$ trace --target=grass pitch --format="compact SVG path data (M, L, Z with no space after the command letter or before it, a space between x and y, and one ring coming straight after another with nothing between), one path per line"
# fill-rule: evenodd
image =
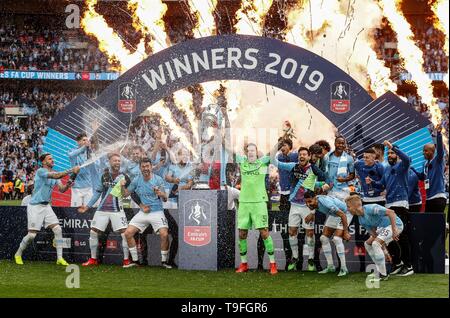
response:
M0 264L0 297L55 297L59 298L82 297L148 297L153 298L166 297L189 298L202 297L239 298L260 298L333 297L351 298L372 297L393 298L400 297L409 298L422 297L445 298L449 297L449 277L444 274L416 274L409 277L392 277L388 281L380 283L380 288L368 289L365 283L366 273L354 273L340 279L334 274L320 275L313 272L281 272L274 276L262 271L253 271L238 275L232 270L222 270L217 272L172 270L153 267L145 267L125 269L119 266L103 265L92 268L84 268L80 266L80 288L66 288L66 279L70 273L66 273L65 269L49 262L28 262L24 259L25 265L19 266L12 261L2 260Z
M0 200L0 206L20 206L21 204L21 200Z

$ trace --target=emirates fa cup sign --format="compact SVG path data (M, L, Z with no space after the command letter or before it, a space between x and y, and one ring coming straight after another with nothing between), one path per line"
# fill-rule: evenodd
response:
M195 246L203 246L209 244L211 241L211 207L209 202L202 200L198 200L194 199L194 200L187 201L184 205L184 242L190 245Z
M118 103L117 108L118 106L118 111L124 113L132 113L136 111L136 87L133 83L129 83L127 82L125 83L121 83L118 88L118 95L119 93Z

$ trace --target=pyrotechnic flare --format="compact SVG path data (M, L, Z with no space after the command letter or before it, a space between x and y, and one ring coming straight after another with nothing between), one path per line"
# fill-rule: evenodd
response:
M237 22L235 26L237 34L258 35L262 35L264 28L265 17L267 14L272 4L273 0L258 0L254 1L248 0L243 0L240 8L236 13L236 18ZM225 94L230 114L229 118L232 120L236 119L242 98L242 93L239 82L233 81L227 81L222 84L226 89ZM251 127L250 120L249 122L247 127Z
M150 35L153 40L149 43L153 54L154 54L170 46L170 42L165 31L165 28L163 18L167 10L167 5L160 0L128 0L128 8L133 12L132 16L133 20L133 26L136 30L140 30L145 35Z
M314 40L313 35L320 30L323 30L339 9L339 5L338 1L327 1L330 3L324 3L324 1L310 1L306 2L300 1L287 12L287 20L288 24L286 30L286 41L301 47L306 48L311 47Z
M265 20L264 18L267 14L272 4L273 0L243 0L240 9L236 12L236 16L237 22L235 26L236 30L236 33L240 34L255 35L262 35Z
M160 0L129 0L128 6L133 13L133 25L137 30L141 30L144 35L149 35L153 38L149 44L153 54L157 53L162 50L170 47L171 43L170 39L165 29L163 18L167 10L167 5ZM186 90L181 90L174 93L174 101L178 108L186 114L193 132L194 138L198 141L198 124L194 114L191 108L193 103L192 95Z
M449 0L437 0L431 7L432 10L437 18L434 22L435 27L443 32L445 36L445 43L443 48L445 53L448 59L449 53L449 15L448 17L449 11ZM444 81L449 89L449 71L447 68L447 72L444 77Z
M397 48L404 66L407 71L411 74L411 79L416 83L418 95L422 98L422 102L426 104L430 107L432 117L432 121L435 126L441 122L441 113L436 100L433 96L433 90L432 81L425 72L423 68L424 62L423 53L419 47L415 44L414 35L409 24L400 9L402 0L381 0L379 3L383 11L384 16L388 19L389 23L394 31L397 35Z
M104 17L97 13L95 9L98 0L86 0L87 8L81 21L81 26L86 33L94 36L98 41L99 45L99 49L107 55L110 63L119 62L121 67L120 71L125 71L132 67L147 57L145 50L145 42L142 38L136 49L132 54L125 46L119 35L110 27L108 25Z
M215 35L217 31L216 29L214 17L214 11L217 4L217 0L190 0L188 1L190 13L196 17L196 23L193 29L193 33L195 38L207 37L208 36ZM207 107L208 105L217 103L217 95L216 91L220 88L220 82L216 81L206 82L201 84L203 91L203 98L202 107Z
M371 46L374 41L373 36L374 28L379 27L382 17L381 10L370 0L361 0L345 7L338 1L326 0L328 1L313 1L303 2L303 6L297 5L288 12L288 23L286 31L286 41L292 44L303 47L333 62L352 76L364 87L373 91L377 97L389 90L396 92L397 86L390 78L390 69L384 65L384 61L379 59ZM356 10L362 14L353 16Z

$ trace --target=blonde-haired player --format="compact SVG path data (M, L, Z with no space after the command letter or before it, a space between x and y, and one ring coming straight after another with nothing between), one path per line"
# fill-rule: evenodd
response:
M370 281L388 280L388 275L386 269L385 259L388 254L386 248L387 245L394 240L398 240L400 234L403 230L403 223L393 210L389 209L377 204L368 204L363 206L361 198L357 195L351 195L345 199L348 212L355 216L358 216L359 222L370 234L369 238L365 243L366 250L374 262L379 273L379 278L372 274L371 273Z

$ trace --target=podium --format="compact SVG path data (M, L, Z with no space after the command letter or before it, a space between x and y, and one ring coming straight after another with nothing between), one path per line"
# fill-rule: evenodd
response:
M179 192L178 209L179 242L178 257L178 268L186 270L210 270L214 271L224 268L234 268L235 242L235 213L227 211L227 190L184 190Z

